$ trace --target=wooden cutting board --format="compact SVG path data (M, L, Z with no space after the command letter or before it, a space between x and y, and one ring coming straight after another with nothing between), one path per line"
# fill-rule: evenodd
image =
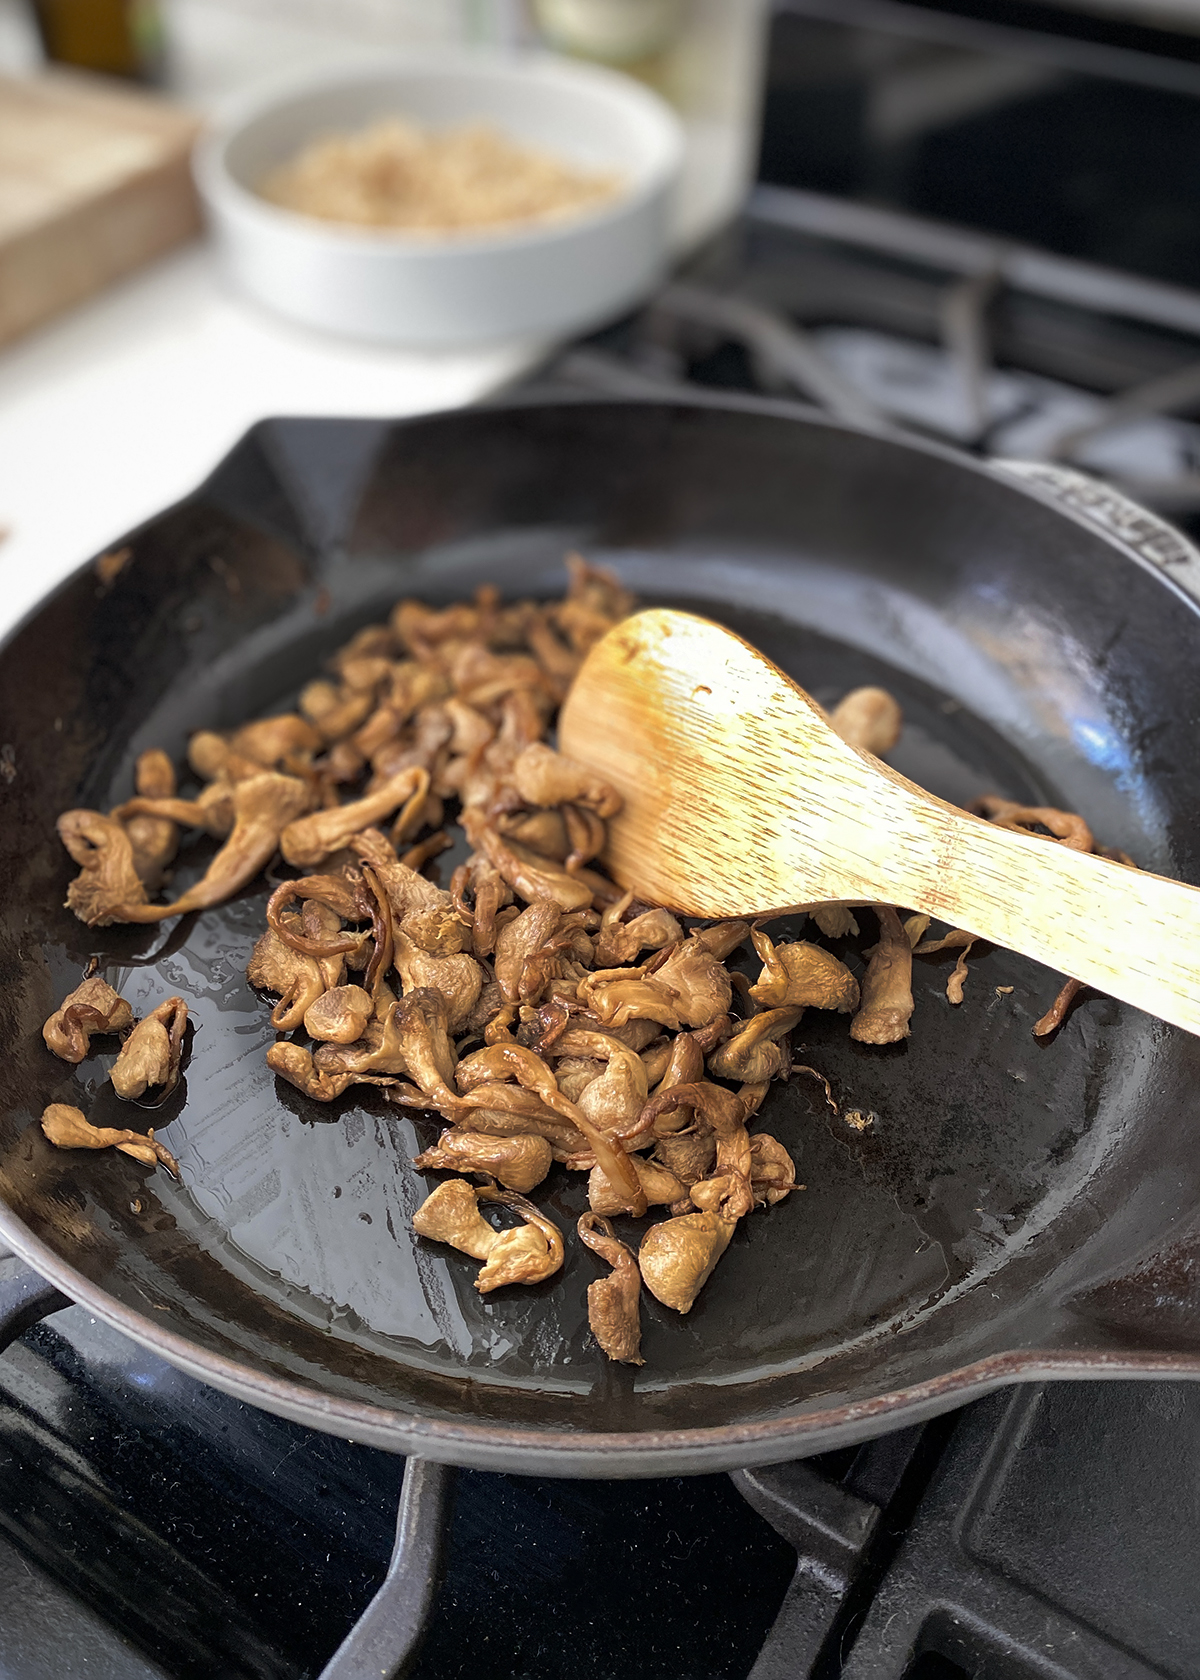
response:
M29 79L0 78L0 343L8 342L200 231L200 213L189 170L189 152L199 125L196 117L162 100L102 78L57 71Z

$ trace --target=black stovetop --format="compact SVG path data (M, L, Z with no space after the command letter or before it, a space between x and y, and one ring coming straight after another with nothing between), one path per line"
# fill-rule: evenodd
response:
M833 1680L1043 1680L1047 1675L1082 1680L1194 1680L1200 1661L1200 1385L1120 1382L1033 1386L998 1394L942 1419L835 1455L726 1476L627 1482L577 1482L454 1472L444 1575L412 1673L420 1680L626 1676L628 1680ZM317 1676L385 1577L404 1462L261 1413L192 1380L74 1307L30 1329L0 1361L0 1675L5 1680L297 1680Z

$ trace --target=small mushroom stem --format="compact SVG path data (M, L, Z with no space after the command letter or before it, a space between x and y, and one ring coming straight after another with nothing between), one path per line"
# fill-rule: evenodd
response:
M912 949L908 937L895 908L878 904L875 909L880 925L880 938L872 954L862 984L861 1005L851 1024L851 1037L859 1042L882 1045L909 1037L909 1022L914 1006L911 985Z
M641 1366L644 1362L640 1353L640 1300L641 1276L634 1253L617 1238L609 1220L593 1212L585 1212L577 1221L577 1232L584 1244L608 1263L613 1271L590 1284L587 1293L589 1325L602 1350L610 1360Z

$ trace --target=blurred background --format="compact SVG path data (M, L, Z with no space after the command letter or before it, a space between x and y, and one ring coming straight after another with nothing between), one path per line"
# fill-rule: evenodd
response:
M723 382L817 401L855 420L885 419L978 451L1062 460L1108 476L1136 496L1188 522L1200 505L1193 413L1200 386L1200 0L584 0L0 0L0 347L0 570L15 607L29 604L54 578L197 481L253 420L271 412L398 414L477 400L534 371L553 349L549 334L433 352L309 331L243 298L204 235L186 158L196 127L237 97L285 74L333 75L340 66L410 49L535 48L617 69L660 95L684 123L686 158L670 236L676 287L573 360L573 373L630 380ZM63 498L50 468L71 461L73 493ZM53 90L53 110L28 104L33 89ZM132 102L98 111L96 89Z

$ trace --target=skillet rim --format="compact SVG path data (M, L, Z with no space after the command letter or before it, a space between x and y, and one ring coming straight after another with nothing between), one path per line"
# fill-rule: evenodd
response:
M498 1471L601 1477L715 1472L769 1463L852 1444L900 1424L922 1421L1016 1381L1116 1379L1200 1379L1200 1351L1147 1353L1131 1349L1009 1349L924 1381L855 1402L759 1422L676 1430L599 1432L453 1422L328 1394L300 1380L273 1377L249 1364L209 1350L110 1296L33 1234L7 1204L0 1201L0 1237L14 1253L78 1304L174 1366L252 1405L336 1435L403 1454ZM1050 485L927 439L832 419L807 405L738 393L637 394L555 393L514 391L475 409L480 415L537 407L589 406L721 410L789 420L855 436L875 437L1002 485L1096 536L1200 613L1200 556L1183 533L1096 480L1098 488L1176 539L1185 563L1171 571L1123 533L1057 493ZM264 418L248 428L196 489L108 544L103 552L122 546L175 510L197 503L231 457L280 423L364 424L353 416L282 416ZM95 557L84 561L23 613L0 640L0 657L48 605L90 571ZM387 431L454 421L467 410L456 409L383 421Z

